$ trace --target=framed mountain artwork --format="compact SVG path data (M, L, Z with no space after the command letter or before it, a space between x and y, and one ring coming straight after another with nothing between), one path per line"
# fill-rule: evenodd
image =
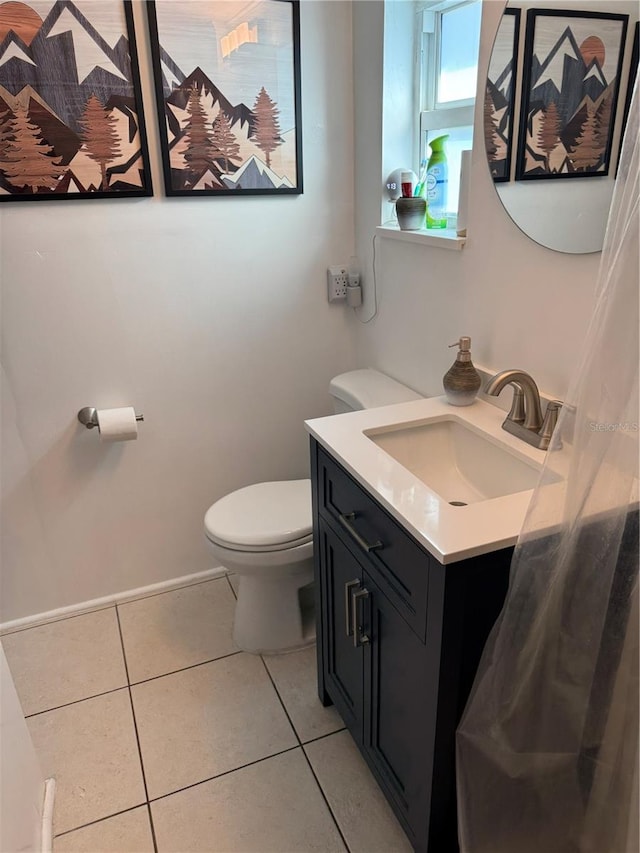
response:
M598 177L608 175L612 151L612 138L617 108L621 69L629 16L621 14L579 11L558 11L550 9L530 9L527 14L522 97L516 180Z
M12 0L0 3L0 201L30 201L149 196L152 192L130 1L116 0Z
M627 87L621 130L621 138L623 140L626 130L633 92L638 71L640 54L640 22L636 22L635 29Z
M511 170L514 111L514 100L516 81L520 22L520 8L506 8L503 14L493 47L486 81L484 115L485 145L488 163L494 182L510 181Z
M173 196L230 196L302 193L302 164L300 87L299 0L248 0L239 3L226 0L160 0L147 3L159 118L166 195Z

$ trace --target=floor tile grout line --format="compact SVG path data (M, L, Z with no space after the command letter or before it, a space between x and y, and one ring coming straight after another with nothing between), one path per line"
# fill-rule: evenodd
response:
M25 720L75 705L87 701L105 696L119 691L128 689L129 685L127 684L122 685L122 686L95 694L56 706L29 714L24 715Z
M63 832L55 833L54 838L60 838L82 829L84 829L112 818L120 816L139 809L143 809L148 806L148 802L142 802L133 806L96 819L64 831Z
M339 733L347 730L347 727L344 725L338 729L332 731L318 736L302 742L303 747L316 742L320 740L325 739Z
M130 688L131 684L129 673L129 668L126 651L123 634L120 618L120 614L118 609L118 605L115 605L115 612L121 649L125 671L126 678L128 687Z
M155 831L152 814L149 805L149 795L140 740L133 699L130 683L127 687L129 698L135 735L146 802L148 809L148 813L154 849L154 853L158 853ZM127 676L127 681L129 682L128 669L126 661L126 655L122 630L118 609L116 605L116 616Z
M260 657L282 706L286 716L301 746L305 745L330 736L346 729L346 725L343 724L340 728L316 737L303 741L296 729L287 709L286 704L268 667L263 655L260 655Z
M280 693L265 661L263 655L259 655L260 659L264 667L268 677L273 687L284 712L294 734L298 742L299 746L302 746L302 741L292 720Z
M151 803L148 801L146 805L150 828L154 850L154 853L158 853L158 847L156 834L151 807Z
M225 577L227 581L233 595L237 602L237 595L233 586L230 580L230 578L229 574L226 574Z
M26 719L54 711L77 704L84 701L106 695L129 687L130 682L129 680L128 667L122 634L117 606L114 604L104 608L104 610L113 609L117 627L120 647L122 655L122 661L124 668L126 684L104 691L84 697L33 713L24 715ZM90 614L79 614L76 616L72 616L57 621L67 621L72 618L78 618L83 615L92 615Z
M247 763L238 767L227 770L213 776L202 779L184 786L183 787L152 798L148 801L150 805L159 801L190 789L216 780L236 772L250 767L279 756L303 748L299 743L295 745Z
M346 853L351 853L349 846L343 833L338 820L331 806L320 781L304 748L302 745L302 752L312 775L317 785L322 797L333 820L339 835L344 845Z
M301 739L290 717L283 699L270 672L263 655L259 655L280 702L284 712L299 742L302 753L307 763L333 821L347 853L351 853L336 817L330 805L323 789L315 773L305 750Z
M77 704L92 699L107 695L129 687L133 687L186 671L231 657L243 654L242 650L235 651L224 655L191 665L154 676L138 681L130 682L126 658L126 654L123 649L125 669L125 674L127 683L115 688L68 702L25 715L25 719L47 713Z
M129 684L130 687L134 687L169 676L174 675L203 666L238 655L243 654L242 649L226 654L174 670L147 678L139 681L134 681Z
M158 853L153 817L151 811L147 782L137 724L133 699L130 685L128 691L136 741L145 796L154 848L154 853Z

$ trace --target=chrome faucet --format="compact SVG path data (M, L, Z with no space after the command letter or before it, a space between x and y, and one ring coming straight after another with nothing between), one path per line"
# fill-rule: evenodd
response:
M512 369L503 371L492 377L485 389L485 393L491 396L498 396L506 385L510 384L515 388L511 409L502 425L503 429L539 449L547 451L557 420L559 411L562 405L561 401L549 401L543 421L538 387L532 377L524 371Z

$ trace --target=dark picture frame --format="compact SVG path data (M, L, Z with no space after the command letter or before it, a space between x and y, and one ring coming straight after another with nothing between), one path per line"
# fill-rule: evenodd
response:
M574 179L608 176L612 155L612 143L628 20L625 14L548 9L529 9L527 15L516 180Z
M620 139L624 139L632 97L639 66L640 48L640 22L636 22L635 27L629 73L622 121Z
M511 176L514 118L514 106L517 78L521 12L520 8L508 8L504 11L494 43L486 81L484 115L485 147L490 173L495 183L509 181Z
M193 7L171 0L147 1L166 196L195 196L298 195L303 191L302 157L299 0L251 0L242 6L219 0L200 0Z
M52 0L44 18L26 2L11 5L4 18L0 12L0 202L66 200L149 196L153 194L143 111L131 0L113 0L94 5L88 0Z

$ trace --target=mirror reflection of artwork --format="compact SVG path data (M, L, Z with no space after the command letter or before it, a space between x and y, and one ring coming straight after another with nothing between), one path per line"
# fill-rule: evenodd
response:
M248 0L242 3L225 0L163 0L148 6L167 195L301 194L302 190L301 137L300 127L299 10L298 0Z
M611 157L611 143L617 104L620 73L628 19L627 15L534 9L528 11L524 66L523 98L516 179L577 178L608 175Z
M624 136L626 128L631 102L634 87L638 71L640 54L640 23L636 21L630 66L629 76L622 123L622 131L621 135Z
M520 9L507 8L504 13L496 36L489 66L485 92L484 118L485 146L491 174L495 182L508 181L510 177L513 131L514 109L520 18Z
M130 4L119 0L34 0L29 3L11 1L0 3L0 201L47 200L151 195L151 188Z

